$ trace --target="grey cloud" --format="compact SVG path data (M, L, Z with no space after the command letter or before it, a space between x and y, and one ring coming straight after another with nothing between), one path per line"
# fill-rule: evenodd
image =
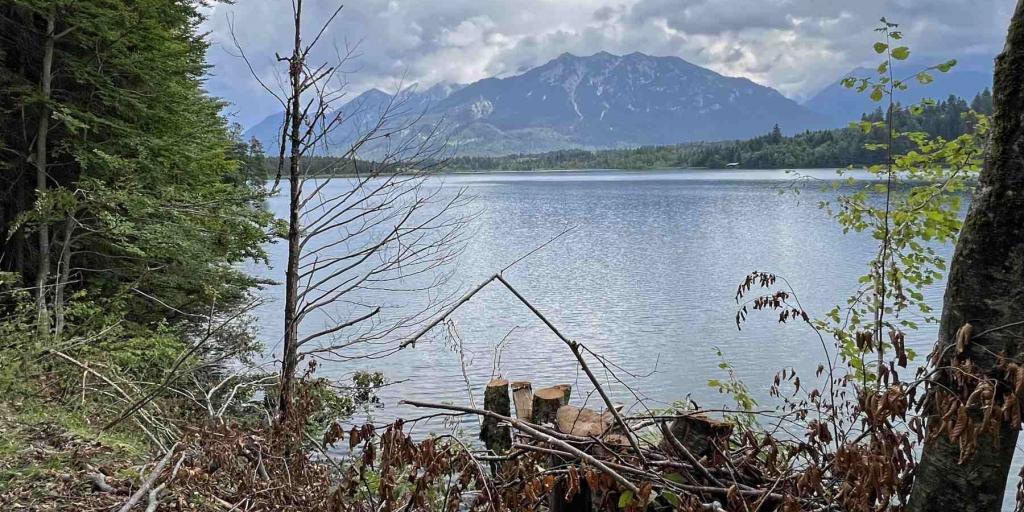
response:
M878 18L884 14L900 24L915 55L947 56L949 52L990 57L999 50L1012 4L997 0L861 0L857 2L830 0L447 0L350 0L328 34L329 42L314 58L333 60L336 49L359 42L358 58L349 65L349 87L355 93L373 86L392 91L399 83L468 82L494 75L506 76L540 64L564 52L591 54L603 50L621 54L637 51L658 55L674 55L729 75L744 76L798 98L808 95L853 67L874 61L870 48ZM227 53L232 48L228 19L233 17L239 38L262 76L271 76L276 66L272 53L287 51L291 30L289 0L241 0L235 5L215 4L204 27L211 32L210 62L215 66L207 85L212 92L234 102L239 121L249 124L279 109L248 74L243 62ZM335 2L307 0L307 32L330 15Z

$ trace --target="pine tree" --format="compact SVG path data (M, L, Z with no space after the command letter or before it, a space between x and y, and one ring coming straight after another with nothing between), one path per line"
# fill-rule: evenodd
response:
M17 272L38 290L41 328L60 330L67 285L111 302L110 309L123 309L139 326L207 308L211 302L225 309L236 303L254 282L230 265L245 258L260 257L268 217L256 207L260 191L242 179L230 132L220 114L222 103L202 92L207 44L196 28L201 20L198 2L163 0L13 0L0 6L0 131L4 135L0 165L12 170L0 175L2 248L0 270Z

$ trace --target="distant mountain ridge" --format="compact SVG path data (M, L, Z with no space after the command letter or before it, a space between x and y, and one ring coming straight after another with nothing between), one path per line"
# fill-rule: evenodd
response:
M749 138L767 132L777 123L785 134L833 126L828 117L800 105L775 90L743 78L727 77L676 57L654 57L637 52L620 56L604 52L582 57L566 53L538 67L508 78L487 78L468 85L439 85L419 91L415 86L398 93L403 107L409 115L422 116L421 127L443 122L447 138L460 155L498 155L516 153L533 153L570 148L599 149ZM394 97L374 88L354 98L345 108L356 113L332 138L329 152L336 155L347 149L346 144ZM274 114L249 130L245 136L259 138L267 147L275 147L283 114ZM371 158L382 149L369 145L362 154ZM404 136L419 136L420 130L407 130Z
M919 85L911 78L908 89L897 94L897 101L905 105L917 103L926 98L945 99L951 94L969 100L986 88L991 88L993 75L993 61L975 57L962 59L948 73L930 72L936 80L928 85ZM841 77L807 100L803 105L809 109L827 116L832 123L841 126L852 121L859 120L862 114L870 112L879 107L879 103L872 102L867 94L848 89L841 84L842 78L849 77L864 78L877 76L877 70L863 67L858 67ZM936 59L932 62L923 57L901 63L898 79L906 76L908 72L926 68L930 64L944 61L946 59Z

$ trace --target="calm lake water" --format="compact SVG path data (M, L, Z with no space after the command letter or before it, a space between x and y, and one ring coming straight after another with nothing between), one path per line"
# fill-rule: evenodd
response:
M577 227L507 272L504 276L564 332L617 365L616 373L653 409L688 397L707 409L731 404L731 399L708 386L708 380L725 378L716 349L720 351L765 407L773 405L766 392L775 373L784 368L797 369L806 387L823 357L819 339L806 326L777 323L777 314L752 312L741 332L735 326L737 285L754 269L785 276L810 314L820 316L852 294L875 247L867 235L847 234L817 205L836 193L822 190L822 183L806 184L798 194L790 192L795 177L782 171L738 170L645 172L606 171L466 174L433 178L431 184L453 194L462 188L475 199L470 207L477 213L468 246L454 267L453 289L462 293L569 226ZM572 383L573 403L602 407L568 349L502 287L491 285L458 311L454 318L465 350L465 372L478 402L485 384L495 372L509 380L531 380L535 388L562 383ZM378 361L324 362L318 374L342 378L359 369L382 370L394 384L380 391L383 407L370 413L376 421L422 413L397 405L402 398L469 404L461 360L454 349L435 339ZM272 353L280 349L282 287L266 288L267 303L258 312L260 334ZM920 321L921 329L908 335L908 345L918 352L921 363L935 340L936 327ZM638 399L595 361L590 363L616 400L630 406ZM269 246L271 265L253 271L280 280L286 254L283 243ZM286 214L287 194L270 199L269 207L281 217ZM804 170L799 173L825 180L837 179L834 170ZM943 290L941 284L927 291L926 298L939 310ZM496 372L495 347L507 335ZM345 179L329 185L339 190L349 186ZM324 317L309 322L327 324Z

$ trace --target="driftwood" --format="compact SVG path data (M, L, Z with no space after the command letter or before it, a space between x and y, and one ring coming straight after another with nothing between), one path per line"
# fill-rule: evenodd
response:
M524 420L529 420L532 416L532 408L533 392L531 383L528 381L516 381L511 383L511 388L517 417Z
M537 390L534 394L532 403L531 422L537 424L555 423L558 409L564 405L567 405L570 392L569 386L564 384Z
M511 428L506 424L502 424L497 418L489 417L484 417L481 425L480 438L488 449L495 454L502 454L508 451L512 443ZM505 416L511 416L511 408L509 394L509 384L507 380L501 379L494 379L488 383L484 393L484 409Z

